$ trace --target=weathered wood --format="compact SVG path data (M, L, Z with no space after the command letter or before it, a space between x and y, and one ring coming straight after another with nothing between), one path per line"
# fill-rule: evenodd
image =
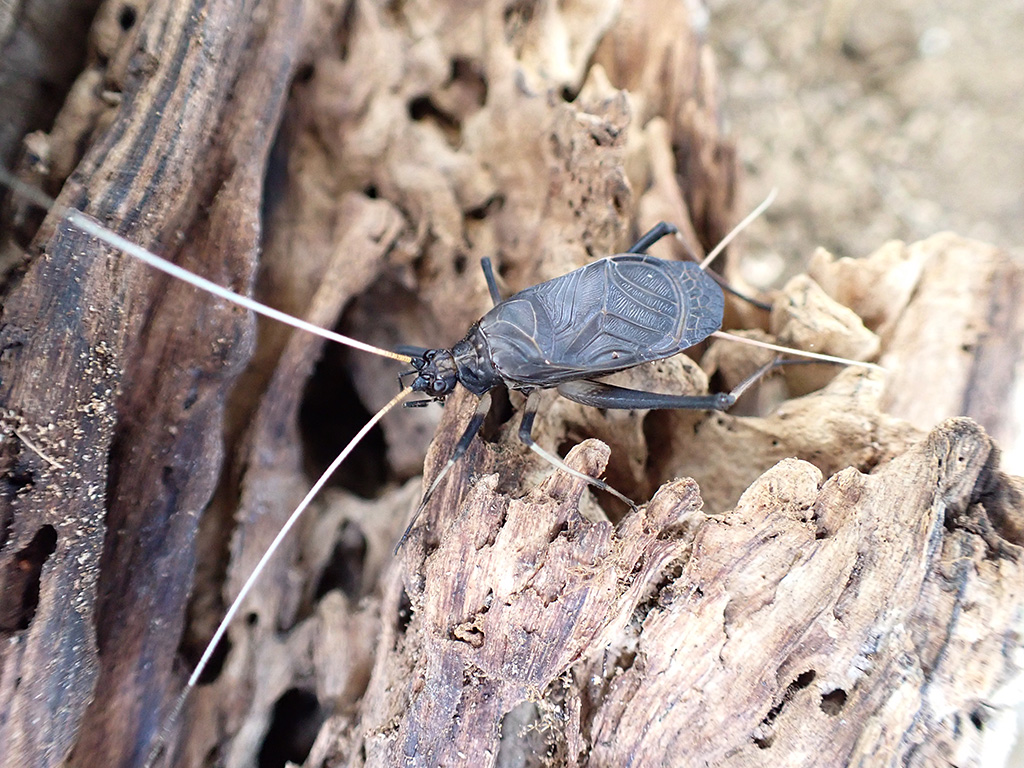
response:
M1021 490L1020 482L999 474L990 462L991 442L972 421L947 421L920 443L869 476L848 468L827 480L806 461L784 460L754 483L724 519L705 515L692 480L666 485L642 514L628 515L614 532L607 521L591 522L576 511L583 485L554 475L520 501L495 492L496 475L486 474L474 486L414 579L413 620L406 626L387 626L363 714L365 763L458 764L460 755L496 755L502 751L502 719L524 701L537 703L532 726L548 730L546 742L564 765L807 765L876 764L876 755L924 766L975 749L982 726L965 727L968 720L988 717L980 702L1006 679L1024 582L1019 539L1001 539L998 551L958 522L973 513L989 519L983 487ZM579 468L601 466L592 443L575 451ZM399 610L400 580L393 580L384 616Z
M690 67L677 76L696 90L682 91L652 78L673 111L636 124L630 95L610 85L595 66L586 82L587 62L602 33L599 8L569 9L544 17L487 3L473 15L441 5L414 9L402 24L370 3L355 3L344 20L343 47L327 40L308 65L314 76L296 87L290 166L295 178L275 219L262 264L277 305L305 310L317 288L310 265L330 251L339 231L337 201L347 192L372 189L403 213L405 227L389 254L385 277L347 312L349 333L380 345L451 342L487 307L488 297L477 265L480 256L494 255L507 285L526 285L580 266L588 256L622 251L642 224L629 221L634 189L645 191L643 207L687 226L688 218L673 155L674 137L694 155L687 162L705 169L697 186L708 219L722 219L734 171L712 119L702 121L700 131L689 128L695 108L715 87L697 59L681 57ZM379 643L350 635L319 615L322 606L350 630L380 632L379 579L396 579L389 553L418 488L409 486L384 494L372 507L343 494L341 508L324 512L336 529L343 521L366 550L365 561L353 553L362 585L346 589L348 602L313 603L318 575L300 580L286 574L297 556L315 574L333 558L327 524L315 525L299 555L286 553L252 605L252 623L231 630L232 654L220 679L197 694L184 763L197 765L220 744L229 765L251 765L282 696L291 688L316 690L320 711L307 715L314 724L332 710L353 710L359 703ZM296 438L277 418L255 416L259 438L253 441L238 519L242 521L229 574L229 595L235 590L308 479L297 460ZM438 416L429 409L406 410L384 420L388 458L399 481L422 468L422 452ZM350 364L359 397L371 411L390 398L395 367L353 355ZM318 681L319 660L335 654L316 640L316 633L346 638L344 673L331 661L333 682ZM288 414L297 410L301 387L271 388L258 413ZM511 441L502 458L501 476L514 478L516 465L533 468ZM437 39L429 48L418 48L412 33L427 17ZM651 124L645 147L631 153L625 141ZM690 237L694 251L721 233L703 231ZM275 493L253 468L273 465ZM554 49L546 37L561 27L565 49ZM226 742L223 723L242 725L238 738ZM573 103L560 98L561 88L581 92ZM363 702L368 721L385 715ZM626 35L625 25L612 27L608 34ZM357 608L358 599L370 599L370 610ZM302 372L277 375L301 382ZM616 19L608 3L606 22ZM445 509L442 501L426 519ZM691 45L672 38L674 48Z
M5 408L3 542L0 595L8 619L0 664L0 763L15 766L61 765L74 746L74 765L140 765L178 683L173 667L192 576L198 514L210 499L219 471L222 414L226 392L251 351L252 321L199 292L153 274L60 222L50 220L32 247L34 260L3 306L2 400ZM65 109L58 139L93 143L60 197L126 236L220 282L244 289L251 281L258 239L263 166L288 83L298 14L292 3L158 2L137 18L119 6L98 22L92 63ZM47 168L51 155L29 158L28 176ZM12 587L11 577L28 569L35 580ZM28 604L26 596L37 591L38 603Z
M1022 484L1000 473L991 441L970 421L940 421L966 412L997 428L1009 408L997 394L1021 355L1020 272L988 247L944 236L913 246L889 245L868 260L832 264L825 255L777 297L771 318L731 304L729 325L828 351L880 356L895 376L825 367L787 369L729 414L601 412L549 396L537 421L537 440L595 473L648 506L632 515L535 459L514 437L519 420L501 408L433 500L399 559L390 550L422 491L418 473L436 474L475 405L463 391L443 409L407 409L388 417L361 482L332 487L260 584L171 742L175 765L305 761L310 765L664 765L931 764L956 752L960 765L981 765L979 741L1002 710L995 691L1018 670ZM451 344L489 305L477 259L492 256L507 290L525 287L622 248L659 218L680 224L694 252L716 241L733 215L734 151L719 134L714 71L681 3L512 4L352 3L151 6L122 42L110 7L98 37L122 97L119 113L76 104L65 115L101 115L77 130L68 116L50 136L53 158L97 140L63 197L136 239L236 288L250 285L264 211L268 212L257 289L268 302L377 344ZM0 545L8 586L0 594L6 644L0 674L0 749L8 763L56 764L76 741L75 765L139 765L181 679L170 674L196 547L201 566L185 647L193 655L314 473L327 434L342 443L352 400L372 411L393 395L395 366L352 353L341 362L340 416L306 393L321 343L264 324L254 362L225 401L249 349L248 322L238 312L124 263L48 224L56 234L19 288L5 303L3 378L8 539ZM624 374L626 384L673 391L732 385L764 358L720 341L686 356ZM94 384L94 365L59 351L65 340L36 317L49 301L57 318L71 317L87 351L111 350ZM196 520L214 485L222 434L235 452L196 542ZM279 161L266 175L266 151L283 107ZM25 724L51 692L54 712L29 734ZM46 269L82 263L85 288ZM36 612L22 610L39 566L41 590ZM97 416L79 414L84 392L101 394ZM56 468L52 460L88 473L88 486ZM96 630L102 640L101 665L90 647ZM168 45L189 29L191 44Z

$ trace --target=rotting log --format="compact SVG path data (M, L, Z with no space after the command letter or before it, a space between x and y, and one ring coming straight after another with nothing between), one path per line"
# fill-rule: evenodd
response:
M728 324L745 332L843 354L879 357L891 375L823 367L789 369L730 414L600 412L550 396L537 423L537 440L611 483L648 506L632 515L540 463L516 442L515 393L442 487L399 559L390 550L428 479L447 457L474 405L462 392L444 410L412 409L391 415L352 473L331 490L265 576L170 742L178 766L295 761L316 765L661 764L814 765L982 763L983 741L1007 710L999 689L1018 672L1022 487L999 470L996 448L968 415L1008 441L1006 394L1021 354L1021 271L995 249L946 234L849 263L817 255L808 273L779 292L770 318L730 302ZM32 136L20 171L52 190L77 166L61 197L134 239L233 287L248 287L260 253L256 290L268 302L379 345L453 343L488 306L478 257L495 257L506 290L524 287L623 248L660 218L678 223L696 253L714 244L728 228L736 182L732 146L719 134L713 65L681 3L657 1L574 6L332 3L149 5L125 32L121 4L106 3L94 33L95 57L51 133ZM372 358L323 351L320 342L264 324L254 362L234 383L249 352L249 321L238 312L124 262L49 220L28 252L27 270L4 300L4 540L0 540L5 647L0 672L0 751L7 765L57 765L74 746L74 765L139 765L182 678L172 670L195 558L200 564L183 648L189 659L328 454L359 419L392 396L395 368ZM764 358L719 341L685 356L623 374L628 385L672 391L733 384ZM219 471L222 438L234 451L198 528ZM90 355L66 354L68 337ZM655 255L681 255L669 241Z
M219 473L225 396L252 351L252 321L244 314L126 259L53 216L44 222L16 273L9 274L2 318L3 488L0 518L0 595L5 641L0 652L0 765L56 766L71 757L75 766L139 766L180 681L175 661L194 571L198 514L208 503ZM60 203L80 209L121 234L223 284L247 291L255 269L264 165L287 92L301 14L291 3L155 2L140 17L122 4L108 3L94 24L90 60L50 134L30 137L18 169L24 178L48 188L75 167L60 195Z

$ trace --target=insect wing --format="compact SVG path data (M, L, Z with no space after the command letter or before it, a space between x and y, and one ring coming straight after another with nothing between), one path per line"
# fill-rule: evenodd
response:
M479 327L489 345L494 365L507 381L534 386L553 386L563 381L597 376L674 355L702 340L721 327L724 299L720 287L694 263L665 261L646 255L622 255L603 259L568 274L527 289L502 302L481 319Z

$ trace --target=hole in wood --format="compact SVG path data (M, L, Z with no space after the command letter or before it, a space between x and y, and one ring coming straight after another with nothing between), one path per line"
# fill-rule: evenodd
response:
M791 698L793 693L797 691L808 687L814 681L816 674L814 670L808 670L800 675L788 686L785 698L787 700Z
M503 434L503 426L509 422L517 413L511 402L507 388L499 386L491 391L491 406L478 433L478 439L487 443L495 444L501 441Z
M821 702L821 709L826 715L835 716L839 715L845 705L847 699L847 695L845 691L841 689L836 689L823 695Z
M307 385L300 410L299 422L304 444L307 464L306 468L311 477L318 477L330 464L342 449L370 418L371 414L360 400L349 374L346 351L341 346L332 344L325 347L323 355ZM342 487L364 498L374 498L383 488L388 478L385 438L379 425L371 430L331 478L330 485Z
M485 219L493 213L501 209L504 203L504 196L495 194L491 196L482 204L478 206L466 209L464 213L465 218L474 221L480 221ZM500 261L498 258L493 260ZM498 269L500 275L500 266Z
M429 96L424 95L411 99L408 105L408 115L414 122L431 121L447 134L455 134L459 128L458 121L439 107Z
M474 107L481 108L486 103L488 91L488 83L481 68L473 59L465 57L455 57L452 61L449 88L453 85L459 88L460 93L464 94L465 100L471 102Z
M396 618L396 635L404 635L412 618L412 607L410 597L404 588L399 600Z
M308 756L318 732L326 717L315 694L309 690L293 688L284 692L274 706L270 724L259 753L258 768L281 768L288 764L303 764Z
M197 682L198 687L211 684L217 680L232 649L232 643L225 635L219 642ZM183 649L183 653L193 668L197 664L204 647L201 645L190 649Z
M127 32L133 28L137 20L137 12L135 8L130 5L125 5L122 8L118 17L118 22L122 29Z
M770 735L766 737L755 737L753 740L754 744L760 749L768 749L771 745L774 739L774 735Z
M43 566L56 549L58 537L55 528L50 525L44 525L36 532L31 541L16 554L8 564L6 569L5 588L0 596L0 630L11 631L18 631L27 629L35 615L40 595L40 579Z
M754 744L763 750L770 747L774 738L772 730L774 722L778 717L787 703L794 698L797 692L810 686L816 677L816 673L813 669L802 673L789 684L776 705L770 709L757 730L758 735L753 737Z
M363 571L367 550L366 538L357 524L346 521L341 527L331 555L320 575L314 597L318 600L334 589L342 591L350 599L357 599L362 595L363 581Z
M6 483L9 489L10 497L13 498L15 494L29 488L34 484L35 476L34 472L29 469L24 467L17 466L12 468L6 477Z

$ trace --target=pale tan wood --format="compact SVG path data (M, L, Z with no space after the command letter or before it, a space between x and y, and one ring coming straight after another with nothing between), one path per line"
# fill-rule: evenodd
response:
M941 235L922 244L888 244L870 259L832 265L826 254L775 298L772 317L729 301L727 326L845 354L879 355L893 375L820 367L787 369L727 414L599 412L547 395L534 433L539 441L648 506L632 514L540 462L517 442L516 393L442 486L398 559L390 552L422 489L447 458L476 402L461 391L443 409L405 409L384 420L380 454L327 494L263 580L172 738L173 764L247 766L276 755L314 765L796 765L981 764L981 738L1004 709L997 692L1019 669L1021 482L1001 474L993 444L963 412L999 429L1009 415L998 393L1020 357L1020 270L985 245ZM732 143L720 135L714 66L682 3L381 4L207 4L187 18L158 3L140 17L139 30L161 25L156 54L131 35L118 43L110 9L96 34L117 87L138 105L118 113L75 102L49 137L55 159L99 139L64 196L141 240L235 286L248 285L262 244L257 290L268 302L379 344L452 344L490 304L477 259L494 257L504 290L516 290L624 248L660 218L679 224L691 251L706 251L728 229L736 180ZM65 719L36 729L38 764L56 764L76 742L75 764L139 765L181 676L171 676L195 547L201 564L185 644L192 657L313 474L324 441L309 420L339 431L358 418L311 407L305 395L322 344L264 324L254 362L227 397L248 351L248 323L239 313L117 262L88 278L105 288L83 302L64 298L67 282L47 282L56 309L102 307L88 331L116 341L103 418L84 424L87 443L16 442L16 434L57 420L42 409L75 410L85 374L47 346L14 352L43 372L32 397L14 398L4 448L39 474L0 553L10 573L41 558L25 545L55 508L32 495L114 485L108 503L60 507L61 523L84 530L82 549L64 550L62 527L28 629L6 629L9 655L35 648L35 667L4 657L3 727L25 731L12 676L26 668L25 691L59 691ZM622 374L625 385L680 392L735 384L766 358L719 340L691 354ZM351 353L339 368L353 383L336 397L375 410L395 392L395 365ZM55 476L49 455L89 457L90 485ZM211 38L182 47L183 61L162 58L168 41L198 18ZM130 557L101 560L105 506L126 520L111 537ZM233 452L199 534L195 521L213 491L223 435ZM139 142L147 129L180 131L138 150L114 149L119 130ZM188 99L182 112L146 106L153 93ZM115 650L97 662L91 636L97 625ZM266 152L282 112L279 152L268 176ZM105 584L109 612L95 616L95 578ZM217 317L208 337L191 333L194 318ZM667 240L654 253L669 258L683 249ZM3 320L11 324L20 300L6 299ZM113 208L94 202L119 193L128 201ZM349 490L362 479L374 494L368 500ZM66 243L73 253L95 253L94 244ZM53 654L53 643L75 647L76 657ZM162 344L181 345L180 357L162 356ZM168 320L147 307L163 298Z

